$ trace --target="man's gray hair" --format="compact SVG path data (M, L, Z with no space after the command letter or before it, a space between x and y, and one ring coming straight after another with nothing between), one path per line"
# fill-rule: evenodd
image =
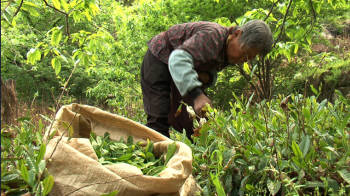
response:
M269 27L264 21L260 20L252 20L237 29L242 30L242 34L239 40L241 45L241 46L256 49L258 49L260 54L265 55L270 51L272 47L273 39L271 31Z

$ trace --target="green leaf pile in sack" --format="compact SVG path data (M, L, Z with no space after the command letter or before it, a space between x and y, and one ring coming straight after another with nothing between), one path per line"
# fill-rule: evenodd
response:
M176 143L169 144L168 149L166 154L162 154L158 159L153 153L154 144L149 139L144 147L145 142L141 142L133 143L133 137L129 136L126 143L122 138L120 141L115 141L111 140L109 136L110 135L107 131L104 136L97 136L93 133L91 133L90 140L95 151L98 157L100 163L105 164L119 163L123 162L137 167L141 170L144 175L158 176L160 172L166 168L166 164L175 153L176 151Z
M200 190L192 175L192 153L190 148L183 143L174 141L147 127L141 124L131 120L102 110L95 107L77 104L71 104L61 108L56 115L56 119L52 129L47 131L46 136L50 138L44 158L48 161L47 168L50 174L53 175L55 183L50 195L111 195L126 196L177 195L181 196L194 195ZM132 158L128 152L131 152L128 146L134 147L134 153L138 153L135 145L141 145L139 142L148 144L148 149L142 149L147 153L152 151L152 155L149 153L144 158L148 159L150 164L155 164L156 158L157 157L164 161L164 167L155 167L158 171L147 171L147 162L143 162L143 168L139 169L140 162L127 162ZM106 150L95 151L93 145L97 146L97 138L104 138L104 142L116 141L113 146L108 148L120 149L118 147L124 148L124 152L123 157L117 156L115 160L107 158L103 156L99 156L95 153L105 153L104 156L110 154ZM124 138L129 138L125 145L116 144ZM90 135L96 135L96 140L90 142ZM147 174L156 174L156 176L146 175ZM126 160L121 162L120 158Z

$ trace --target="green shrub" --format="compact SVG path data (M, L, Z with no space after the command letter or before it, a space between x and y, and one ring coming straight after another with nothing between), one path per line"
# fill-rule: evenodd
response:
M346 195L350 193L350 147L349 143L350 135L350 101L341 96L332 104L326 100L319 103L315 97L305 98L301 95L292 95L285 98L281 96L268 102L264 101L258 104L251 104L251 100L236 98L237 102L232 104L231 112L224 112L211 108L208 113L208 119L202 124L195 122L198 128L193 139L193 144L186 138L186 134L172 133L172 138L185 142L192 148L194 160L193 164L194 168L193 173L203 190L205 195L210 195L214 192L220 193L223 189L227 195L274 195L278 194L285 195L305 194L312 195Z
M48 172L46 168L46 162L44 159L44 155L46 151L46 145L43 141L44 126L40 119L37 128L29 120L22 120L19 126L13 127L6 127L1 129L1 190L7 195L14 195L23 194L28 192L34 195L48 195L52 188L54 183L54 179Z

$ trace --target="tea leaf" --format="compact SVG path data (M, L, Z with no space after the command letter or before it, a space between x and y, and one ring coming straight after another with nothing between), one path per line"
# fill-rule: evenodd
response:
M39 152L37 158L36 157L36 162L37 164L40 163L41 160L43 160L46 150L46 144L44 143L43 142L40 146Z
M339 155L336 150L336 149L330 146L327 146L324 148L332 152L336 155L339 156Z
M271 194L272 196L273 194L273 196L277 194L281 187L281 182L277 181L273 181L269 179L267 182L267 186Z
M145 174L147 175L156 176L167 167L165 166L156 166L158 167L153 167Z
M53 187L54 183L54 179L52 175L50 175L46 177L43 181L43 187L44 187L43 191L43 195L48 195L51 191Z
M319 92L318 91L313 85L310 85L311 91L316 95L318 95Z
M305 183L305 187L310 188L320 187L324 187L324 184L320 182L316 181L308 181Z
M166 155L165 166L168 162L172 157L175 153L176 151L176 144L174 141L173 143L168 145L167 153Z
M218 175L214 175L211 173L210 172L210 176L213 183L215 187L216 191L218 195L219 196L226 196L225 190L224 189L218 177Z
M146 152L145 156L147 156L145 158L147 159L145 160L151 161L155 161L155 157L153 153L149 152Z
M311 142L310 137L309 135L305 135L307 136L303 137L301 144L300 142L300 147L303 154L303 157L305 157L309 150Z
M117 190L112 192L105 194L100 195L102 196L116 196L117 195L119 191L118 192Z
M318 106L317 112L319 112L325 107L328 102L327 98L326 100L325 98Z
M165 164L163 157L161 157L158 159L154 156L153 151L154 146L153 142L148 139L147 144L144 148L143 146L144 144L140 142L133 144L133 139L131 136L127 138L127 140L125 144L123 138L118 141L111 141L109 133L105 133L103 137L97 135L92 133L90 135L90 140L98 158L99 162L103 164L110 164L114 163L123 162L140 168L144 175L158 175L161 171L165 169L166 162ZM168 146L167 156L169 160L176 151L176 147L175 142Z
M26 181L28 184L29 180L29 173L27 167L26 167L24 162L22 159L20 162L20 169L21 175L24 181Z
M46 167L46 161L45 160L41 160L39 164L38 165L38 169L39 169L38 173L41 174L42 174L44 170Z
M28 179L27 183L32 187L34 187L36 182L36 178L35 180L36 176L36 174L34 170L32 168L30 171L29 169L28 175Z
M344 180L345 181L349 184L350 184L350 172L345 169L341 170L336 171L338 172L338 173Z
M19 180L19 177L21 177L17 174L9 174L3 177L1 177L1 182L10 182L15 180Z
M298 159L302 159L303 158L303 154L300 149L297 143L293 140L292 143L292 149L294 154Z

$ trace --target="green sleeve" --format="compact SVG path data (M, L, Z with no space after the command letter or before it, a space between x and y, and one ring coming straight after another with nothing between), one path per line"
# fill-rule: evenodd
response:
M183 96L187 95L188 93L198 87L202 87L202 83L198 80L198 75L196 71L194 70L193 59L191 55L187 52L183 50L179 49L175 49L170 55L168 64L170 73L174 82L180 93L182 97Z

